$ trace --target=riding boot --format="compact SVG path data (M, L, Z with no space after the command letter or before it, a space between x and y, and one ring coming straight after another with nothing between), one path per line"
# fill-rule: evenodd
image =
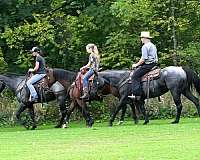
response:
M84 93L83 96L79 97L82 99L88 99L89 97L88 92L89 91L85 90L82 92Z

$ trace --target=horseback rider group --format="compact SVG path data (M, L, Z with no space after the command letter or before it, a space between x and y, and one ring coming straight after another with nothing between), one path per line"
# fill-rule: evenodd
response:
M139 99L141 95L142 97L142 88L140 83L141 79L141 77L151 70L154 66L156 66L158 61L157 50L156 46L151 42L151 39L150 32L144 31L146 32L141 32L140 38L143 45L141 51L142 55L140 59L137 63L132 65L132 69L134 69L134 71L131 77L132 83L132 94L129 98L134 98L136 95ZM94 44L88 44L86 47L86 51L90 54L88 63L84 66L80 68L81 73L84 73L83 80L83 95L79 98L83 99L87 99L88 97L89 84L88 83L89 79L93 74L99 70L100 60L100 55L96 45ZM43 78L46 74L45 65L45 61L43 57L41 55L41 50L37 47L33 47L31 51L32 55L36 57L36 60L34 69L30 68L29 71L35 73L27 82L27 85L30 91L30 101L37 101L38 97L37 93L33 85L35 83Z

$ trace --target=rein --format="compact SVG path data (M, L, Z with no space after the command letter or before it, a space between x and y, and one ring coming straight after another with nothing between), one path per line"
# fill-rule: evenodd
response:
M127 83L129 79L128 78L130 74L125 73L121 79L117 84L117 86L120 86L117 88L120 88L125 84Z

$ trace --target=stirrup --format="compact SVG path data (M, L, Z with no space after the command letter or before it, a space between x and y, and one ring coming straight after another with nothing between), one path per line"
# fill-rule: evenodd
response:
M132 94L129 96L128 95L129 98L134 99L136 98L136 96Z
M84 95L79 98L83 99L88 99L89 98L88 94L86 95Z

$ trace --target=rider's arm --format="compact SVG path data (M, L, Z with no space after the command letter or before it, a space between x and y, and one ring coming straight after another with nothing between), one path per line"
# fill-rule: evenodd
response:
M145 62L143 58L141 57L139 61L136 63L136 67L143 64Z
M89 60L87 64L80 69L81 70L86 68L90 68L93 62L93 58L90 54L89 59Z
M34 70L34 72L38 70L39 68L39 62L37 60L35 63L35 66L33 70Z
M142 55L140 59L137 63L132 65L132 69L133 68L137 67L141 65L146 61L144 60L148 59L148 49L146 45L143 45L142 50L141 48L142 54Z

